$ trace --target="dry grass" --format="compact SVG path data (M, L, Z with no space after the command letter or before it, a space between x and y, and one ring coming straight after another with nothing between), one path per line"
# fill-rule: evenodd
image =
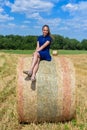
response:
M80 55L66 55L66 57L69 57L73 62L75 66L76 71L76 75L77 93L77 108L76 110L77 114L76 119L73 119L72 121L64 123L50 123L38 124L38 125L31 123L33 124L19 124L17 119L16 104L16 67L18 59L21 55L7 54L1 53L0 56L0 130L87 130L87 98L86 100L87 94L87 55L84 54Z

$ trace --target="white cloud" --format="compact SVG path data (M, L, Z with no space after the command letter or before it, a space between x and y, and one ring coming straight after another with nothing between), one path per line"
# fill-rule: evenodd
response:
M5 1L0 0L0 22L4 22L12 20L14 20L14 17L9 16L5 11L3 7L4 3ZM3 4L1 4L2 2Z
M68 25L66 26L74 30L78 31L87 30L87 3L85 0L84 2L80 2L77 4L70 4L70 3L66 5L62 6L62 8L64 11L68 11L72 17L68 19L66 19L62 22L66 25Z
M78 10L78 5L76 4L67 3L69 4L62 6L62 9L65 11L72 11L70 12Z
M81 16L81 14L87 14L86 11L87 13L87 1L83 1L85 2L80 2L77 4L73 4L69 3L66 5L62 6L62 8L63 10L68 12L72 14L71 15L78 15L78 12ZM73 12L74 13L72 13L72 12ZM86 16L87 16L87 15L86 15Z
M30 14L26 14L27 18L38 19L36 20L42 19L42 18L38 12L34 12Z
M14 18L9 16L8 14L0 14L0 22L4 22L12 20L14 20Z
M27 14L25 15L29 18L37 18L35 17L40 18L41 18L40 13L43 12L49 12L54 6L54 4L53 3L49 1L35 0L15 0L14 3L12 3L8 1L6 1L6 5L10 7L12 12L17 12Z
M16 24L12 23L8 23L8 27L12 28L16 27Z
M0 7L0 12L1 14L4 10L4 9Z
M46 1L46 0L45 1L41 0L34 0L36 1L32 0L15 0L14 3L12 3L7 0L6 3L6 5L10 7L11 8L11 12L17 12L21 14L25 14L27 18L32 19L34 19L38 21L42 21L43 18L43 22L44 21L43 17L41 15L41 13L44 13L49 14L51 10L54 6L54 0L50 0ZM58 1L60 0L56 0Z
M60 18L55 18L51 19L53 18L47 19L43 19L43 18L39 20L38 23L40 25L42 25L47 24L52 27L56 27L60 24L61 20Z
M41 15L42 12L48 14L49 14L51 10L54 6L56 4L53 4L59 2L59 0L47 0L49 1L45 0L44 1L42 0L34 0L36 1L32 0L15 0L14 3L12 3L7 0L6 3L6 5L10 7L11 8L11 12L17 12L21 14L26 14L27 18L33 19L37 20L37 27L39 23L40 25L44 24L48 24L52 26L58 26L61 20L62 19L56 18L52 18L54 19L48 18L50 19L46 18L43 18Z
M19 29L28 28L28 26L23 24L19 25L14 23L10 23L4 24L5 23L1 24L0 23L0 28L1 28L5 29L3 28L8 29L10 30L11 29Z

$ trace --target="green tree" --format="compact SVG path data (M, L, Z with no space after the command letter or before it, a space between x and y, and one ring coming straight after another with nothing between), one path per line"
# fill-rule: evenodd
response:
M81 45L82 43L82 49L87 50L87 39L83 39L85 40L82 40Z

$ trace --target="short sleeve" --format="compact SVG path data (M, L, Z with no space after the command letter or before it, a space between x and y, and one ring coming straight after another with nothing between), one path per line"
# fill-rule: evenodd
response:
M52 42L52 39L49 35L47 38L47 42L48 41Z

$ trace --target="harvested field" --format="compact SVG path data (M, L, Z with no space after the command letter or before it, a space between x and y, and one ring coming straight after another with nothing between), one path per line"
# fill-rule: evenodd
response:
M70 58L73 63L75 67L76 73L76 78L77 92L77 96L76 119L74 119L71 121L64 123L50 123L38 124L38 125L33 123L31 124L19 124L18 122L18 118L16 108L16 99L17 101L16 92L16 86L17 82L16 75L16 69L18 61L18 57L25 57L25 55L12 54L0 53L0 130L45 130L43 129L48 130L87 130L87 56L86 54L74 55L66 55L64 56ZM59 55L59 57L63 56L64 55Z

